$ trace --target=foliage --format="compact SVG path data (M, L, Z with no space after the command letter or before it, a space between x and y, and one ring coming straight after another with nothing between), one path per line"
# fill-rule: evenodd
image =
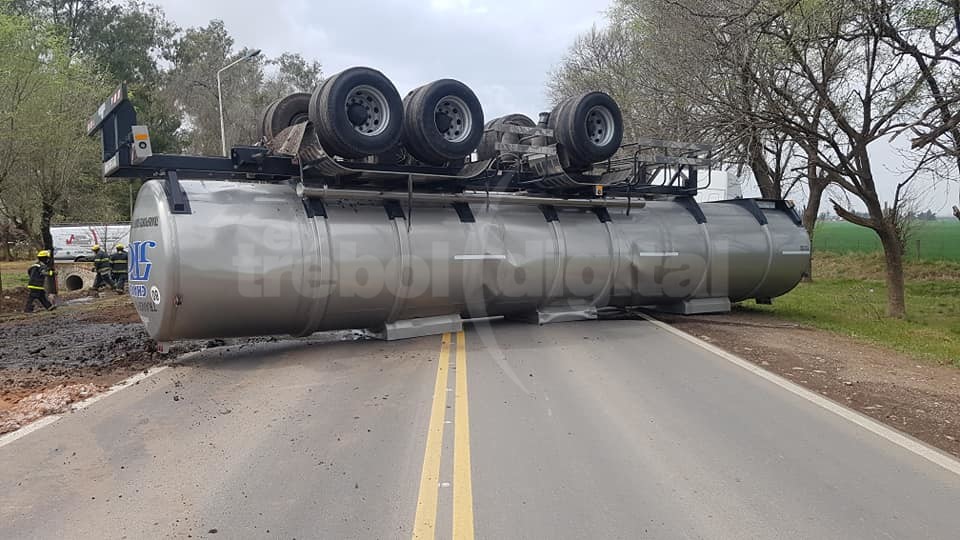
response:
M106 221L130 219L131 184L103 182L100 178L99 141L85 137L80 128L114 87L125 81L140 123L149 126L154 152L221 153L216 71L247 52L238 48L220 20L203 27L181 30L171 23L159 7L139 0L0 0L0 245L0 258L10 258L10 246L26 240L35 245L50 243L49 224L56 221ZM297 54L285 53L274 59L262 57L246 61L223 73L224 112L228 143L254 143L260 114L268 102L295 91L311 91L322 79L321 65Z
M186 121L181 133L187 142L186 149L193 153L218 155L221 151L217 80L216 75L219 69L245 56L250 51L246 49L235 50L235 42L221 21L212 21L205 27L188 29L173 43L168 59L173 65L166 75L164 99L173 106ZM318 62L307 62L300 54L285 53L273 61L259 56L239 63L221 74L223 110L227 146L255 142L261 113L270 102L293 92L313 90L321 80L321 68Z
M94 109L107 89L98 73L81 63L73 62L63 42L55 36L38 34L18 18L0 15L0 70L10 75L0 87L0 101L4 114L0 139L4 140L4 172L0 179L0 210L10 222L46 246L50 247L49 225L56 216L94 209L99 203L99 170L97 166L97 144L85 136L75 111Z
M879 255L836 255L819 252L814 259L815 271L819 277L816 282L800 284L795 290L775 300L772 306L757 305L752 302L741 303L740 309L768 312L784 318L875 343L921 359L952 364L960 368L960 263L909 263L905 270L912 278L905 288L912 309L905 319L885 318L884 263Z

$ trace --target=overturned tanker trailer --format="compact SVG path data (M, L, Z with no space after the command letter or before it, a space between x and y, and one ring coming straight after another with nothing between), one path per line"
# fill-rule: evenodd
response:
M135 113L122 86L89 122L88 132L102 131L106 178L148 178L137 198L131 229L130 292L151 336L158 341L276 334L305 335L322 330L364 328L391 339L456 330L468 319L506 315L543 323L597 318L598 308L649 307L688 314L729 311L731 302L749 299L766 302L793 289L809 266L810 242L791 203L749 199L697 204L698 167L709 165L707 146L647 140L622 145L622 121L616 103L605 94L593 93L569 99L536 122L516 114L484 123L478 100L463 84L445 79L417 89L401 100L385 76L365 68L354 68L330 78L311 95L296 95L268 107L261 124L262 139L255 145L234 147L229 157L152 154L147 129L136 125Z

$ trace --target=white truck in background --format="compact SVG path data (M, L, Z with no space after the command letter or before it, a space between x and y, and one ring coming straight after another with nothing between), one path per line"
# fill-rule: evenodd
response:
M96 224L64 224L52 226L51 231L54 249L54 259L58 261L72 261L76 262L91 261L93 257L92 246L99 245L109 253L113 253L115 244L127 244L130 232L130 223L125 223Z
M734 169L720 170L700 171L698 192L695 198L699 203L711 202L742 198L742 187L749 179L749 170L738 176Z

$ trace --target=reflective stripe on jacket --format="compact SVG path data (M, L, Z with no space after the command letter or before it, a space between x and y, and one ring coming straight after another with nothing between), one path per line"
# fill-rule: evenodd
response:
M110 257L101 250L94 255L94 270L98 273L102 274L111 272L111 262Z
M120 274L127 273L127 266L128 256L126 252L116 252L110 256L112 272L116 274Z
M55 275L55 271L43 263L37 262L27 269L28 281L27 288L33 290L45 290L45 283L46 277Z

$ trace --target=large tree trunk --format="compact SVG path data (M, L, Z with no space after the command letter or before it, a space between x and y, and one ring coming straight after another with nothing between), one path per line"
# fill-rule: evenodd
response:
M41 209L41 221L40 225L43 248L47 250L53 250L54 246L53 245L52 235L50 230L55 211L51 203L46 202L42 202Z
M0 235L0 244L2 244L2 250L0 250L0 257L4 261L13 261L13 255L10 247L12 238L11 227L5 225L2 230L2 235Z
M810 166L808 172L813 174L808 182L809 188L809 195L807 203L802 216L802 221L810 240L810 244L811 260L814 253L814 239L815 229L824 192L829 182L825 182L816 177L816 166ZM804 281L809 282L813 281L812 259L811 266L808 270Z
M780 183L776 177L771 172L770 167L766 159L763 146L759 139L755 138L748 142L748 151L750 166L763 198L777 200L782 199L782 191Z
M886 222L878 233L883 247L886 266L886 278L888 302L888 316L896 318L902 318L906 316L905 293L905 284L903 260L904 252L904 247L901 242L893 224Z

